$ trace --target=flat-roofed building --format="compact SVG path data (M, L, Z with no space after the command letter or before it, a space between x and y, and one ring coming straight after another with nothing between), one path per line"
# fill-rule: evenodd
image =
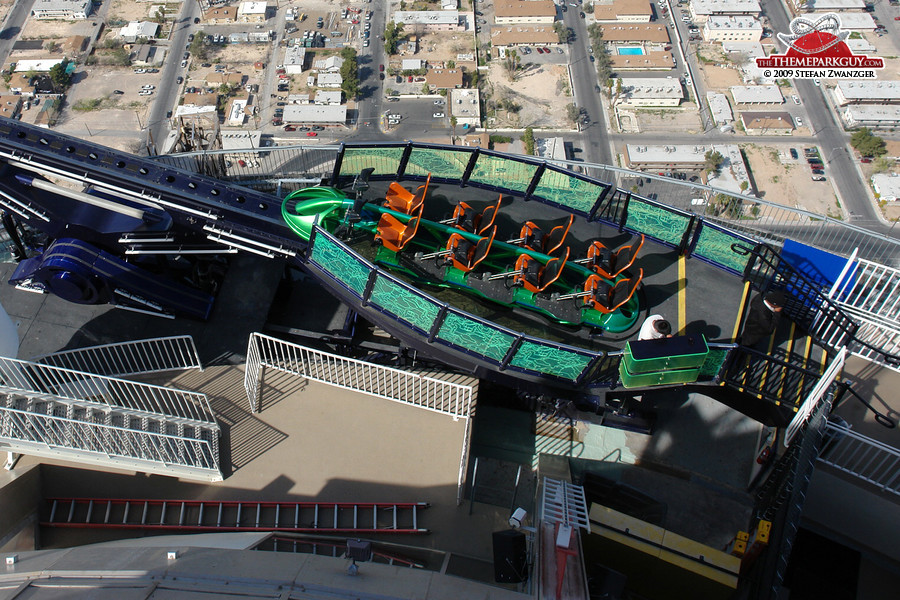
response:
M710 113L717 126L731 124L734 120L733 112L725 94L714 92L707 92L707 97Z
M166 48L152 44L138 44L132 47L131 58L132 66L147 66L162 65L168 53Z
M538 23L551 24L556 20L557 10L556 4L551 0L495 0L494 6L495 22L498 25L520 23Z
M900 106L892 105L848 105L841 113L848 128L866 127L875 128L890 128L900 126Z
M880 173L873 175L871 179L874 191L879 195L879 200L891 203L900 202L900 175Z
M877 25L871 14L864 12L847 12L837 15L841 23L841 29L846 31L875 32ZM813 13L808 16L814 20L820 17L824 13Z
M27 72L13 72L7 85L10 92L28 97L32 97L34 94L34 89L31 78L27 75Z
M339 56L335 55L327 58L314 61L313 68L320 72L340 72L340 70L345 61L345 59Z
M232 6L224 6L226 7L209 8L203 15L203 21L210 24L223 24L234 23L237 18L237 13L238 7Z
M761 8L758 0L691 0L690 9L691 16L695 22L702 24L711 16L731 16L746 15L759 17L761 13Z
M36 19L52 19L81 20L86 19L91 12L92 6L92 0L35 0L31 10L31 16Z
M16 63L15 72L20 73L36 72L41 73L49 72L51 68L63 62L66 59L59 58L61 59L24 59L20 60Z
M629 71L648 70L669 70L675 68L675 62L672 53L667 51L649 51L642 55L620 55L613 53L610 54L610 64L613 70Z
M647 23L651 20L653 13L649 0L601 0L594 3L594 11L593 13L595 21L599 23L612 23L617 22L624 23L628 22L639 23Z
M709 17L703 28L705 39L710 42L758 42L762 37L762 25L759 20L751 16L723 16L715 15Z
M293 124L309 124L337 126L346 124L347 116L347 109L346 105L336 105L296 104L284 106L283 122Z
M239 22L252 23L261 23L265 21L267 16L267 2L248 1L239 3L237 11L237 19Z
M23 95L5 94L0 96L0 116L6 117L11 119L15 118L21 112Z
M189 93L184 95L184 101L183 106L188 107L216 107L217 103L218 94L214 93L210 94L204 93Z
M337 89L341 88L343 80L340 73L319 73L317 81L317 87L324 88L332 88Z
M401 71L415 71L426 67L426 63L421 59L401 59Z
M456 117L458 126L467 125L471 127L475 127L479 126L481 122L480 115L480 95L478 89L452 89L449 94L449 111L451 116Z
M290 46L285 51L285 55L283 61L285 71L287 75L295 74L299 74L303 72L306 58L307 49L301 46Z
M900 104L900 80L838 80L834 93L837 103L842 106L850 104L868 104L873 105L882 104Z
M600 26L603 34L603 41L609 44L633 43L644 42L658 44L668 44L670 40L668 30L665 25L649 24L631 24L627 25L615 24L605 24Z
M780 90L777 85L751 85L749 86L732 86L730 89L733 99L736 104L756 105L760 104L765 105L774 105L784 103L784 98Z
M220 136L222 145L222 149L233 153L233 156L238 158L257 157L260 146L262 132L258 130L253 131L233 130L222 130Z
M152 39L156 37L159 30L159 24L145 21L141 22L134 21L127 24L126 26L119 29L118 36L128 43L133 43L141 38Z
M659 78L621 78L621 92L616 99L617 105L627 108L650 107L677 107L684 98L684 91L681 84L677 79ZM618 86L612 88L616 90Z
M865 0L792 0L794 6L800 9L808 11L836 12L838 13L846 11L863 11L865 7Z
M458 68L452 69L431 69L426 72L426 81L431 88L440 89L454 89L461 88L463 83L462 70Z
M790 135L795 128L792 116L787 111L759 112L744 111L741 115L741 122L745 130L748 135Z
M315 95L314 100L314 104L321 105L340 105L342 102L342 91L318 90Z
M248 104L248 98L233 98L226 107L225 112L225 125L232 127L239 127L243 125L246 119L246 108Z
M559 37L551 26L504 26L502 27L493 27L491 33L491 43L495 48L499 48L503 47L508 48L523 45L554 46L559 44Z
M403 23L408 30L420 30L424 32L447 31L463 31L466 27L465 20L460 18L458 10L449 10L447 11L395 11L391 17L392 22L397 23Z

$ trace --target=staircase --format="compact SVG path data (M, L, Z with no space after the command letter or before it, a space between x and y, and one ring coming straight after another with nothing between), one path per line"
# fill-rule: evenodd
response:
M202 531L269 531L329 534L428 534L428 529L419 527L418 519L420 511L428 507L428 503L350 503L272 502L78 498L48 498L49 517L40 524L51 527L117 528L151 530Z

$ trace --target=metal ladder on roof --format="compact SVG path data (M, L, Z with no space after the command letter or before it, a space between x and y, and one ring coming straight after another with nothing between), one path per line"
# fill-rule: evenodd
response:
M358 534L386 533L401 534L428 534L428 529L419 527L419 512L428 507L429 503L350 503L219 501L85 498L48 498L49 517L40 524L47 527L119 528L180 531L277 531L307 533Z

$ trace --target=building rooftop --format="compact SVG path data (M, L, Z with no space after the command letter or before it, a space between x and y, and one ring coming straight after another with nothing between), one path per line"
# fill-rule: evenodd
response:
M778 104L785 102L782 93L777 85L750 85L746 86L733 86L729 89L736 104L753 104L757 103Z
M328 104L340 104L342 99L342 92L340 91L317 90L314 99L315 102L322 102Z
M438 89L450 89L462 87L463 82L463 77L462 70L458 68L452 69L431 69L426 72L426 80L429 85Z
M601 24L600 27L603 33L603 41L608 42L629 42L644 41L658 43L668 43L670 39L667 27L663 25L653 24Z
M521 44L559 44L559 38L551 26L539 26L498 25L492 28L491 33L491 43L495 46L505 46Z
M691 0L691 9L694 14L701 15L730 14L750 14L757 15L762 11L758 0Z
M765 57L766 53L761 43L759 42L744 42L724 41L721 46L725 52L736 52L746 54L748 59L752 60L757 57Z
M259 1L244 1L239 6L239 12L242 14L265 14L267 10L267 3Z
M815 11L842 10L852 10L854 9L863 10L865 6L864 0L800 0L801 5L808 10Z
M843 109L854 121L883 121L892 122L900 120L900 105L864 105L849 105Z
M443 10L441 11L395 11L392 15L391 20L396 23L413 24L421 24L426 25L430 24L455 25L459 23L459 10Z
M900 80L873 80L869 81L861 80L838 80L836 87L846 100L900 100Z
M454 116L468 118L478 118L480 114L479 89L450 89L449 101L450 113Z
M630 97L635 98L684 98L684 91L681 84L677 79L659 78L626 78L621 78L623 91Z
M764 112L750 111L745 111L741 113L741 119L743 124L746 129L777 130L794 129L793 118L787 111L768 111Z
M900 176L893 174L880 173L872 176L872 182L875 190L879 195L881 199L890 202L897 202L900 198Z
M600 1L594 3L594 16L597 21L616 21L618 16L626 15L631 16L644 16L651 17L653 13L649 0L614 0L610 1Z
M629 70L656 69L661 70L674 68L675 64L672 53L667 51L651 51L641 55L619 55L614 53L610 55L611 66L618 69Z
M63 62L63 58L57 59L44 58L40 59L24 59L20 60L16 63L15 72L20 73L27 73L31 71L38 72L49 72L52 67Z
M707 92L707 97L710 110L712 116L717 125L723 125L734 121L733 112L725 94L713 92Z
M222 150L239 151L245 151L258 149L260 147L261 131L257 130L252 131L240 130L221 130Z
M496 17L506 18L525 17L546 17L550 16L555 17L557 13L556 4L551 0L496 0L494 11Z
M710 29L715 30L741 29L744 30L762 30L762 24L756 17L747 15L713 15L709 17L705 26Z
M284 107L283 121L286 123L316 123L345 124L347 117L347 109L346 105L326 105L306 104L304 105L288 105Z
M837 14L841 24L841 28L845 30L872 31L876 28L876 24L872 17L872 15L866 12L843 12ZM825 13L817 12L810 15L814 19Z

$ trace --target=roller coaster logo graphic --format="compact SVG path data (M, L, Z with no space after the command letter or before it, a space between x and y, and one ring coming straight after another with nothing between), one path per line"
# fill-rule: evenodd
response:
M764 73L767 77L784 78L796 77L847 78L874 78L874 69L884 68L883 58L853 54L846 42L850 32L842 31L840 17L834 13L827 13L814 20L806 17L797 17L790 24L789 33L778 33L777 37L787 48L784 54L774 54L768 57L756 58L757 66L764 69L776 69L772 72Z

